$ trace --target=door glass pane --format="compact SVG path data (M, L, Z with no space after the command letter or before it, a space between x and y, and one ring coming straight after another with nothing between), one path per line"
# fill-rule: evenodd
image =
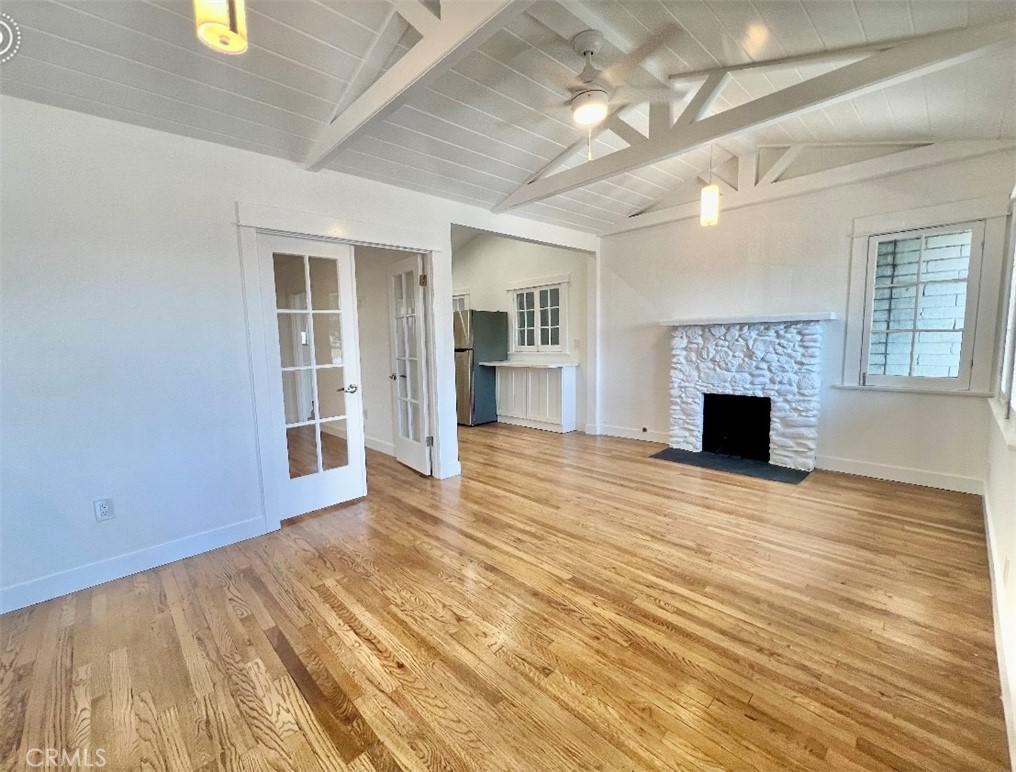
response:
M340 314L322 313L313 315L314 335L315 361L316 365L343 365Z
M406 380L408 387L407 396L412 399L419 399L419 393L420 389L418 363L416 359L409 359L406 361L407 371L407 376Z
M286 424L295 424L315 419L312 374L312 370L296 370L294 371L284 371L282 375L285 418Z
M281 309L291 309L302 310L307 308L306 301L306 283L304 257L295 255L283 254L273 254L276 295L276 308Z
M308 328L309 314L291 313L279 313L278 318L279 338L281 362L281 367L289 367L308 366L312 364L309 332Z
M409 440L413 439L409 435L409 403L407 399L398 399L398 436Z
M408 315L415 314L415 298L416 294L414 284L413 286L414 273L411 271L403 274L403 279L405 288L404 307L401 313Z
M407 401L409 416L409 438L413 441L419 441L421 437L420 416L420 407L418 403L414 401Z
M396 360L397 377L396 381L397 387L397 398L403 399L408 397L408 373L407 360L403 359Z
M395 350L394 354L398 359L406 356L405 321L405 319L400 317L395 319L395 341L394 339Z
M338 418L346 415L346 395L344 391L345 385L343 368L318 368L316 372L321 415L321 419Z
M329 470L347 466L349 462L347 427L345 419L335 421L328 421L320 423L320 436L323 470Z
M338 263L335 259L309 257L312 306L314 310L339 310Z
M313 424L287 429L287 440L290 478L297 478L318 472L317 465L316 426Z
M411 357L417 356L416 316L408 316L404 319L405 327L406 342L405 349L405 355Z

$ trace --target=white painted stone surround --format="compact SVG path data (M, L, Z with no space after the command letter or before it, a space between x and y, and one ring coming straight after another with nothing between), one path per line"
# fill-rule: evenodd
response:
M809 471L815 467L820 400L822 321L834 318L832 313L817 312L810 314L793 314L735 319L722 318L671 320L660 323L673 329L670 392L671 446L697 452L702 451L703 411L703 393L767 397L771 398L770 464Z

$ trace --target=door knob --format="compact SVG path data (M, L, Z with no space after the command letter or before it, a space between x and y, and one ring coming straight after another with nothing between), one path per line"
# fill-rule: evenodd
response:
M358 385L354 384L349 385L344 388L338 389L337 388L337 392L342 392L351 394L355 394L358 390Z
M394 381L397 379L397 375L394 373L392 373L389 377L390 380Z

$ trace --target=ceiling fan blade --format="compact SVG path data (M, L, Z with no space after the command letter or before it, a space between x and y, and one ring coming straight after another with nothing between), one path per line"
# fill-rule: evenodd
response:
M547 105L541 108L541 112L547 114L551 114L559 110L569 108L572 100L570 98Z
M613 104L670 103L683 101L686 96L685 92L665 87L653 88L635 88L627 86L621 86L613 91L610 102Z
M638 68L661 48L680 34L681 28L675 24L667 24L662 29L655 33L631 52L623 56L608 67L602 73L602 77L615 87L625 83Z

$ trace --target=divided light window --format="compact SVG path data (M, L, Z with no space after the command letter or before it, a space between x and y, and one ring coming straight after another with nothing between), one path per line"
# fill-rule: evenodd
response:
M518 350L539 351L561 351L563 338L562 319L564 315L564 294L562 285L555 284L515 290L515 319L514 348Z
M955 389L969 388L978 274L983 240L982 223L962 224L872 237L869 247L868 286L866 309L865 384Z

